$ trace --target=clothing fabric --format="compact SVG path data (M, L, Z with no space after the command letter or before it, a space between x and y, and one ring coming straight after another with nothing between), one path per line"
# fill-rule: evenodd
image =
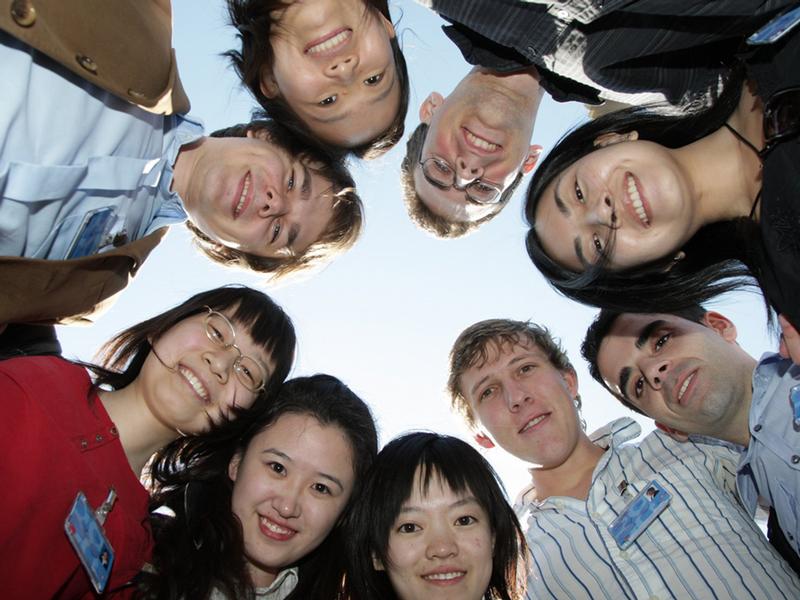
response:
M776 516L787 542L796 554L800 553L800 428L795 425L790 390L800 383L800 367L776 354L766 353L761 359L753 375L753 395L749 418L750 442L737 468L737 484L742 501L751 514L755 513L759 496L775 510Z
M255 589L255 600L285 600L296 587L298 580L298 572L297 568L291 568L280 571L271 585L267 587ZM211 592L210 600L236 600L229 598L216 589Z
M4 3L0 16L0 28L58 62L65 68L123 100L129 101L157 114L181 114L189 112L190 105L180 80L172 44L172 20L170 0L116 0L112 3L105 0L15 0Z
M536 66L541 78L541 86L557 101L575 100L590 104L608 100L631 104L665 100L674 105L706 105L716 97L730 61L744 38L784 7L793 4L792 0L730 0L710 2L706 0L571 0L567 2L508 0L420 0L452 24L443 30L457 46L468 63L503 72Z
M0 255L50 259L65 259L95 254L143 237L164 226L182 222L187 218L177 194L171 190L172 168L181 146L195 141L203 135L202 125L190 119L149 113L104 91L69 72L20 41L0 31L0 79L15 82L5 94L0 110L0 128L4 139L0 152ZM106 222L99 235L88 235L87 220L93 213Z
M153 551L148 519L148 495L127 461L117 430L92 387L90 378L82 367L56 357L26 357L0 361L0 396L3 400L4 417L0 422L0 439L3 445L1 474L6 487L14 486L0 497L0 538L3 547L0 574L4 598L95 598L90 581L65 534L64 523L78 492L82 490L93 508L100 507L113 486L118 496L104 523L105 534L116 552L107 591L117 592L136 575Z
M591 486L586 501L567 497L552 497L540 502L532 500L532 487L525 490L516 506L530 549L532 566L527 583L530 598L610 599L671 598L679 599L742 598L770 600L797 598L800 594L800 580L770 545L738 501L735 488L735 469L740 455L729 447L690 442L678 443L657 430L637 443L626 443L641 434L641 427L628 417L613 421L590 436L594 443L607 449L593 472ZM662 485L672 497L668 506L626 550L621 550L609 532L609 525L653 479Z
M764 246L766 262L762 267L760 281L765 295L778 312L784 314L796 327L800 327L800 304L797 300L800 294L800 189L800 131L795 131L794 135L780 141L763 158L759 227ZM756 82L758 94L766 105L779 91L800 86L800 36L796 28L783 39L746 57L749 78Z

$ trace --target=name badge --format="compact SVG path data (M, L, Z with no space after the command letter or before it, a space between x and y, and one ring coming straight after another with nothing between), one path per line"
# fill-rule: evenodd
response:
M105 244L109 231L116 219L114 208L108 207L91 211L86 214L71 243L66 258L70 259L96 254L101 246Z
M620 549L624 550L631 546L639 536L667 507L671 501L671 495L658 481L653 480L632 500L610 525L608 529Z
M793 415L793 422L795 429L800 428L800 384L794 386L790 389L789 396L790 402L792 407Z
M97 593L102 593L108 582L114 560L114 550L105 535L100 518L103 520L109 509L102 511L106 503L99 509L101 518L92 510L84 493L79 491L64 524L66 534L78 556L92 583Z
M747 39L748 45L764 45L773 43L781 38L795 27L800 21L800 7L795 8L774 18Z

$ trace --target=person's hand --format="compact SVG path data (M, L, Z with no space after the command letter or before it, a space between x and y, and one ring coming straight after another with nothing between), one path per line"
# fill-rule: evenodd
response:
M782 331L779 352L784 358L790 358L796 364L800 364L800 334L796 328L783 316L779 314L778 318Z

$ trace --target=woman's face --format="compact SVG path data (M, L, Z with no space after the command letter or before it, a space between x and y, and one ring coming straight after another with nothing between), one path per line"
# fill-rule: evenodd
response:
M651 141L620 141L596 150L578 160L554 179L541 196L535 212L535 230L544 250L554 261L571 270L581 272L608 252L610 269L623 269L675 254L694 234L699 227L693 191L687 175L674 157L673 151Z
M230 462L229 475L234 484L230 508L242 525L246 560L253 584L260 587L269 585L280 570L295 563L318 547L333 528L345 507L353 489L354 482L353 459L351 445L342 430L336 426L322 425L313 415L289 413L282 416L273 424L252 439L243 456L238 455Z
M386 570L392 586L400 600L436 599L477 600L483 598L491 579L494 541L487 514L471 493L457 494L437 476L432 477L426 494L422 493L418 469L412 493L403 505L390 533L387 554L388 564L375 566Z
M397 113L401 94L390 43L395 34L391 23L375 10L370 10L362 0L296 0L288 8L275 12L278 20L270 41L275 56L272 72L267 67L262 73L261 89L267 97L281 96L308 127L324 141L342 147L353 147L373 139L388 128Z
M237 349L214 342L207 332L207 312L197 314L182 320L152 342L152 350L146 358L141 371L133 384L141 393L151 414L168 429L186 434L199 433L207 430L211 422L215 424L234 417L233 408L249 408L253 403L257 395L244 384L235 371L235 365L240 355L250 357L260 365L268 380L275 368L271 355L267 350L254 342L246 328L232 319L232 308L221 311L233 328ZM224 330L225 322L216 318L208 323L215 328L210 332L220 340L231 341L230 330Z

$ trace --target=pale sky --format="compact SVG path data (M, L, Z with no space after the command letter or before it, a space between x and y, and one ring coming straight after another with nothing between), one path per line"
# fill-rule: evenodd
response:
M117 331L175 305L199 291L234 282L264 288L294 319L300 348L292 376L326 372L341 378L371 406L378 424L382 445L404 430L427 429L471 439L460 418L450 413L446 387L448 350L459 333L470 324L486 318L530 319L547 326L562 340L576 368L589 431L619 416L633 416L589 377L578 349L595 311L559 297L536 271L525 253L522 203L527 177L503 213L469 237L443 242L417 229L408 219L400 194L399 166L405 151L405 140L378 161L354 163L353 172L366 207L366 231L355 248L309 279L266 289L262 279L247 272L225 269L208 261L190 246L190 236L182 226L174 227L115 305L94 327L59 328L65 357L90 360L97 348ZM182 82L192 102L192 114L204 121L207 131L249 120L249 111L255 104L220 54L234 45L233 30L226 23L222 0L173 0L174 40ZM418 125L418 104L433 90L446 95L470 68L440 29L440 17L409 0L396 0L389 4L410 70L411 101L405 128L408 134ZM739 328L741 345L756 357L776 344L765 335L765 315L760 296L740 293L713 307L731 317ZM582 105L557 104L545 98L534 131L534 140L548 152L560 135L586 117ZM484 455L497 467L512 499L528 479L524 465L495 448ZM646 432L653 428L649 419L638 418Z

